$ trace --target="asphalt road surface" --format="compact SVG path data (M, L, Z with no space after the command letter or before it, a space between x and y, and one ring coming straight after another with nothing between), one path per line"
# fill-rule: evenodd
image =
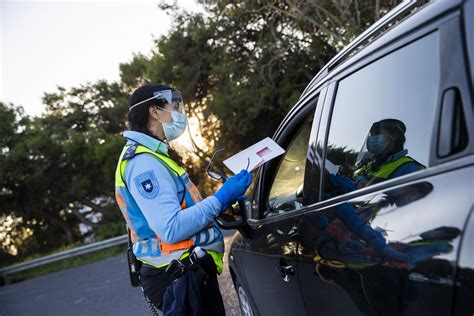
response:
M147 306L141 289L130 287L126 259L125 255L83 266L61 271L19 283L0 287L0 316L17 315L65 315L69 316L78 315L152 315ZM228 269L226 252L224 259L224 270L219 279L220 287L228 316L241 315L236 294ZM225 236L226 250L228 250L231 236Z

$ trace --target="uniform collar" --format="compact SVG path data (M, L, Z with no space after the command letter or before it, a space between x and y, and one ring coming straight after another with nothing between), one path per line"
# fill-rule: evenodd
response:
M158 140L143 133L134 131L124 131L123 136L130 142L134 142L138 143L143 146L144 146L153 151L167 155L168 155L168 145Z
M404 149L404 150L398 152L391 155L387 158L386 163L395 161L407 155L408 154L408 150Z

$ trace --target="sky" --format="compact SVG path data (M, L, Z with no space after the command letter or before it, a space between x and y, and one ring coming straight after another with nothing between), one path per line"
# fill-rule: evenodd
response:
M154 46L154 39L168 32L171 26L171 18L158 8L158 0L104 0L100 1L82 0L42 1L0 0L0 101L23 106L26 113L33 116L40 115L44 109L41 99L45 92L55 92L58 86L69 88L103 79L116 82L119 78L119 64L131 61L133 54L140 53L149 55ZM194 11L203 10L192 0L181 0L177 3L186 9Z

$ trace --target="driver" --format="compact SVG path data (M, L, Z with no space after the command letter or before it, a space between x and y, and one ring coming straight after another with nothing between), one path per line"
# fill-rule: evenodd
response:
M221 188L212 196L202 199L198 189L191 181L177 153L169 146L169 142L183 135L187 127L187 120L180 92L165 85L147 84L134 91L129 100L128 122L130 130L123 133L127 142L120 154L115 177L115 185L116 199L124 217L131 235L133 253L142 263L140 278L145 295L158 309L162 310L164 290L171 284L172 278L165 270L173 259L186 260L192 247L197 246L205 250L215 264L213 271L206 271L210 277L206 280L206 286L201 288L203 301L202 305L208 315L224 315L225 313L216 274L222 271L224 246L222 234L213 222L215 217L225 210L246 192L253 175L245 170L227 180Z

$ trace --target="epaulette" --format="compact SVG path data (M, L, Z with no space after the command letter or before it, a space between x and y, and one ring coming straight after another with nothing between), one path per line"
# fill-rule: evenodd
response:
M135 143L129 147L126 151L122 158L122 161L132 158L135 156L136 150L138 146L138 143Z

